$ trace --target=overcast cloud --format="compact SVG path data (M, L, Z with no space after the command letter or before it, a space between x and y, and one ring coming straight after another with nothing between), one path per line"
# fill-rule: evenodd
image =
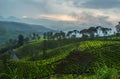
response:
M79 6L81 6L89 8L101 9L105 9L118 8L120 7L120 0L90 0L86 2L81 5L77 4L74 5Z
M117 24L118 21L120 21L120 10L119 12L120 4L120 0L0 0L0 16L7 17L12 16L17 17L22 19L26 19L27 18L39 20L42 19L47 19L46 25L49 25L55 28L55 27L57 28L58 27L54 25L57 23L61 25L61 23L65 24L65 27L69 28L70 27L74 27L75 24L82 27L83 23L85 25L91 25L89 26L96 25L101 25L108 26L108 27L113 25ZM35 22L32 23L40 24L40 23L39 21ZM53 22L54 20L54 24L49 22L48 21L48 20ZM70 22L70 24L66 23L69 22ZM30 22L29 20L28 23ZM43 24L45 23L41 23ZM61 28L63 28L62 26Z

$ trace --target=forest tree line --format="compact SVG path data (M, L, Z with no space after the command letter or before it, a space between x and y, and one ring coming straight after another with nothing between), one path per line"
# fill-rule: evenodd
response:
M119 24L115 26L116 30L116 32L112 34L109 33L113 32L111 28L107 28L100 26L94 27L90 27L87 29L78 30L74 30L66 32L62 31L56 32L48 31L50 32L45 32L41 34L37 33L32 33L31 35L24 37L24 35L20 34L17 39L11 39L7 42L5 47L4 48L0 48L0 54L1 54L10 50L16 49L17 48L23 45L28 43L31 40L44 40L43 43L44 43L43 46L43 55L45 54L47 45L47 41L51 40L53 41L58 40L62 42L60 42L61 44L65 41L64 40L70 41L68 42L71 43L74 41L77 41L75 42L80 41L91 40L95 40L97 38L102 37L102 41L103 40L107 40L107 37L114 36L119 37L120 35L120 21ZM79 37L77 36L80 35ZM100 38L99 40L101 40ZM102 36L101 35L102 33Z

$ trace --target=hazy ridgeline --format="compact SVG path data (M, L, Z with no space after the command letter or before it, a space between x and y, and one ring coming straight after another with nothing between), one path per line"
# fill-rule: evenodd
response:
M23 28L25 29L23 30L22 31L23 27L14 29L7 27L7 25L12 24L11 28L15 25L19 25L19 23L14 23L8 22L8 24L4 24L2 21L3 25L1 26L6 26L7 30L6 29L2 27L1 32L1 40L4 41L4 39L8 38L9 35L12 34L10 38L5 44L1 45L0 50L0 79L52 79L70 79L68 78L75 79L119 79L120 77L120 52L120 27L118 24L116 27L116 33L111 33L113 32L111 28L106 28L101 26L91 27L85 29L79 30L79 29L66 32L62 31L57 31L45 28L43 27L42 26L40 30L38 30L40 28L35 28L35 29L31 28L28 30L27 28L31 26L23 24L22 25L28 26ZM46 30L41 30L44 28Z

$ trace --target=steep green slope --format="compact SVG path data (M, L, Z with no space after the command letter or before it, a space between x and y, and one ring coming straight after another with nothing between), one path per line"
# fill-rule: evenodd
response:
M19 58L21 59L28 60L32 60L33 57L33 60L37 60L42 59L43 49L44 49L44 45L45 43L46 56L48 56L48 53L49 55L49 56L53 56L54 54L58 54L60 53L56 53L58 52L57 49L60 49L60 52L64 51L63 52L67 50L70 50L72 48L67 48L67 49L65 48L69 46L75 48L76 48L76 47L79 42L77 43L73 42L76 40L63 39L65 40L48 40L44 43L44 40L35 40L31 41L27 44L26 44L23 46L17 49L16 53ZM50 52L54 51L53 50L55 51L57 52L49 53Z
M65 76L67 73L69 78L69 74L73 74L73 78L75 74L79 75L80 79L96 79L96 78L101 79L117 79L117 77L118 75L116 74L120 72L120 46L120 42L114 41L88 41L73 43L65 45L66 44L56 46L56 43L52 42L53 43L53 47L48 47L45 58L43 60L42 57L42 52L40 48L41 44L41 40L40 42L32 42L27 45L24 46L19 48L17 54L18 55L22 55L21 57L22 59L18 61L16 61L12 60L8 62L8 65L12 71L15 71L16 69L16 72L11 72L14 74L20 79L24 78L27 79L27 78L32 79L36 79L48 77L55 78L60 76L56 76L58 73L59 71L61 75ZM89 58L90 55L94 55L94 59L82 73L76 71L80 71L84 64L83 65L81 64L87 62L87 60L92 60L90 59ZM36 55L33 55L35 56L39 55L38 56L38 58L33 61L30 60L31 56L33 57L30 51L33 51ZM78 50L79 52L77 52L75 51L74 53L70 52L75 50ZM88 54L82 54L82 53L86 53L84 51L88 52ZM21 51L25 53L20 54ZM24 60L24 57L28 59ZM80 52L81 54L75 54L78 53ZM63 73L62 71L61 73L62 69L64 70ZM77 63L80 61L81 61L81 63ZM82 75L85 74L86 76ZM88 59L86 58L87 56L88 58ZM111 74L112 76L112 77L110 76ZM75 62L70 62L73 61ZM65 64L67 63L68 65ZM9 70L8 73L9 75ZM79 79L79 78L75 78L78 79ZM114 78L112 78L113 76ZM83 59L83 62L82 61ZM62 66L63 65L65 66ZM61 71L60 70L61 68Z

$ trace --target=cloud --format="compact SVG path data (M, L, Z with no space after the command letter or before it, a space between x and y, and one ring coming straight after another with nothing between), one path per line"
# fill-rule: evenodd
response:
M27 16L22 16L22 18L30 18Z
M109 27L111 23L111 27L113 23L119 21L120 19L120 10L119 12L120 4L120 0L0 0L0 15L6 17L13 16L18 17L23 19L27 19L25 22L31 23L42 24L48 26L50 26L58 28L58 26L64 26L59 28L74 28L75 26L86 27L84 26L100 25L107 26ZM29 18L33 19L31 21ZM45 19L44 21L40 19ZM28 18L29 20L28 22ZM34 22L33 20L34 18Z
M114 23L113 25L112 22L109 21L110 17L108 16L97 16L92 13L86 12L84 12L80 13L73 13L68 16L69 15L41 15L37 18L33 20L32 18L32 22L30 19L29 22L26 18L26 22L32 23L30 22L37 24L35 23L40 24L51 27L52 28L62 30L75 29L79 29L79 30L90 27L91 26L98 26L109 27L113 28L114 27ZM63 21L63 18L61 19L60 17L70 17L74 18L74 19L78 21L70 21L70 19L64 19Z
M66 14L70 13L72 8L70 6L72 5L71 1L57 0L0 0L0 15L7 16L12 15L21 17L20 16L28 15L26 16L33 16L41 14Z
M89 0L85 2L81 5L79 5L79 3L74 4L78 7L82 7L91 8L93 8L97 9L95 8L100 9L106 9L115 8L119 8L120 6L120 0Z
M64 21L78 21L76 20L78 19L68 15L62 15L64 14L60 15L61 14L57 15L53 15L49 14L51 15L46 14L48 15L42 14L44 15L40 15L36 18L48 19L51 20Z
M71 15L77 19L79 23L80 22L82 24L84 24L90 26L99 26L112 27L113 24L109 21L110 17L108 16L103 15L105 16L101 15L103 16L100 15L95 15L94 13L90 12L83 12L79 14L74 14L76 13L72 14Z

